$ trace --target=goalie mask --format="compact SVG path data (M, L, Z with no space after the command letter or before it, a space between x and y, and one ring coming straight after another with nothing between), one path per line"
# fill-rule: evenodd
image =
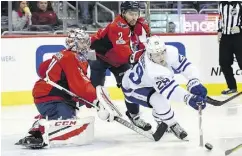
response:
M88 52L90 48L91 43L90 39L89 34L87 34L84 30L78 29L74 29L69 31L68 36L66 39L66 45L67 49L70 49L72 51L83 54L84 55L86 55Z
M153 62L161 65L165 65L166 64L165 59L166 61L166 48L165 44L160 36L153 36L147 39L146 49L146 52L148 56L149 59Z

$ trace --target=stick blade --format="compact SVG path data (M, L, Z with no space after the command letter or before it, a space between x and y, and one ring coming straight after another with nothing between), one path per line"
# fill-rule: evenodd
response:
M228 150L226 151L225 152L225 156L226 156L232 153L234 151L232 150Z
M168 125L162 122L161 125L160 123L156 131L153 135L155 141L159 141L166 131L168 127Z

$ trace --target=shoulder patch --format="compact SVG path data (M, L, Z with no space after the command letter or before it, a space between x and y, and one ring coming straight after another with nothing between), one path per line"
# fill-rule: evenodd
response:
M119 21L118 23L117 21L117 26L123 28L128 28L129 26L128 25L123 23Z

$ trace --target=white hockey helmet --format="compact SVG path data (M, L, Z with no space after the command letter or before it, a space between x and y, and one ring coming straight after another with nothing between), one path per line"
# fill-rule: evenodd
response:
M166 47L161 36L152 36L147 39L146 50L146 54L147 54L149 59L155 63L157 63L163 65L164 65L166 57Z
M68 37L66 39L66 45L67 49L70 49L72 51L79 52L77 53L87 54L88 50L89 51L91 43L90 39L89 34L84 31L84 30L77 28L78 29L73 29L68 32Z

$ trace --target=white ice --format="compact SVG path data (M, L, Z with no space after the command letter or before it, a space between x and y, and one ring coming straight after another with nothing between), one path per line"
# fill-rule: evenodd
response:
M198 113L190 107L183 104L172 104L177 119L182 127L188 132L189 138L189 142L185 142L177 139L173 134L167 134L158 142L153 142L146 138L137 134L131 130L117 123L108 123L101 120L97 117L94 110L87 110L86 108L82 108L80 112L80 116L88 116L92 115L96 117L95 124L95 140L91 145L59 148L54 148L38 150L31 150L13 144L25 135L27 131L33 123L33 117L38 114L34 105L2 107L1 126L2 126L1 139L2 147L1 155L4 156L83 156L110 156L108 155L117 156L181 156L224 156L224 151L242 143L242 98L239 98L230 103L220 107L216 107L208 106L203 112L203 120L204 142L210 142L214 147L213 151L208 151L204 148L199 147ZM147 108L141 108L141 116L153 125L153 130L155 129L156 125L151 114L151 110ZM123 101L116 101L116 103L123 113L126 111ZM231 154L231 156L242 156L242 149L239 150Z

